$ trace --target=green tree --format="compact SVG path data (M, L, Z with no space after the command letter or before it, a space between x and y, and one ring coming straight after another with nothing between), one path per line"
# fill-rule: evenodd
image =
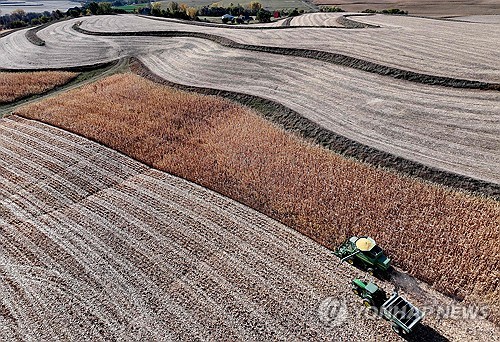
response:
M111 14L112 12L112 6L110 2L101 2L98 4L98 8L97 13L99 15Z
M11 16L12 17L16 20L21 20L26 16L26 12L24 10L20 9L15 9L17 10L12 11Z
M253 1L249 3L249 8L253 13L257 13L262 7L261 3L257 1Z
M151 4L151 15L156 16L160 16L161 14L161 8L162 6L160 2L155 2Z
M87 8L89 12L93 15L96 15L98 11L99 7L99 4L96 2L92 2L88 4Z
M179 4L176 2L170 2L169 4L168 2L167 9L172 13L174 13L179 11Z
M17 28L24 27L28 25L29 24L21 20L16 20L12 22L11 21L10 27L13 28Z
M259 22L263 23L270 22L271 20L272 14L271 12L261 8L257 13L256 18Z

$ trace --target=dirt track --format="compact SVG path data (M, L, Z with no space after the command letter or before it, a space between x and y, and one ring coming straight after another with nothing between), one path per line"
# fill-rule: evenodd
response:
M333 339L393 341L396 337L386 322L355 316L362 304L350 293L347 283L360 272L347 266L337 267L338 260L329 252L301 235L262 215L235 202L188 182L149 168L122 155L75 135L29 120L12 117L0 120L0 178L3 186L0 190L0 251L0 339L5 340L19 338L52 339L56 338L101 340L106 338L141 339L230 339L251 340L278 339L329 340ZM486 321L439 320L430 314L418 338L428 340L484 340L498 335L499 331ZM323 300L329 297L347 300L345 321L341 327L329 326L320 321L318 310ZM449 301L420 285L422 292L408 294L418 305Z

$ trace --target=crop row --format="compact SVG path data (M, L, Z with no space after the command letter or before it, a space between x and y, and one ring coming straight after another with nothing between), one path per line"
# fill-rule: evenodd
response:
M80 28L80 23L76 23L72 28L80 33L88 35L115 37L145 36L160 37L185 37L198 38L210 40L218 43L225 47L258 52L264 52L272 54L308 58L327 62L385 76L412 82L449 87L492 90L500 90L500 84L466 80L467 79L444 77L424 74L387 66L346 55L316 50L277 47L256 45L242 44L221 36L209 34L201 32L177 31L152 31L130 32L102 32L90 31Z
M500 79L498 52L500 48L496 42L500 40L493 25L485 25L407 17L397 21L389 16L356 17L355 21L377 22L383 27L375 29L348 30L333 28L295 28L274 31L264 30L231 29L225 28L190 25L170 20L152 19L136 16L120 15L91 17L83 19L82 28L90 31L105 32L178 31L205 33L229 39L239 44L293 49L318 50L333 54L344 55L393 68L424 74L483 82L498 83ZM89 60L109 61L109 53L106 49L112 41L106 42L102 39L98 39L100 52L94 51L94 39L73 34L70 28L77 20L71 20L50 25L36 33L40 40L50 42L48 47L34 47L26 38L23 30L1 39L5 43L0 45L1 52L6 54L1 66L8 67L15 65L24 66L23 60L43 54L54 53L49 63L87 64ZM86 54L77 54L83 39L87 42ZM70 52L63 49L71 46L74 50L74 56L69 57Z
M0 199L0 247L2 251L0 265L0 339L138 340L195 339L233 340L305 339L328 340L332 334L350 340L376 332L381 341L390 341L394 339L389 326L362 316L339 326L329 326L319 321L318 306L328 296L341 297L355 272L348 268L331 268L331 254L302 235L249 208L194 184L148 167L99 144L38 122L13 116L0 121L0 148L9 160L0 159L0 180L2 184ZM22 179L12 180L6 172L23 170L33 164L37 171L24 173ZM352 294L351 301L346 304L352 315L361 307ZM54 164L40 164L43 158Z
M246 52L240 52L237 56L230 50L208 41L178 39L171 42L171 49L158 54L152 53L141 58L148 68L164 79L185 85L231 91L265 98L288 107L326 130L379 150L435 168L498 184L500 177L500 157L495 151L500 135L499 126L494 123L500 114L496 109L498 94L494 92L476 92L419 85L397 80L385 83L383 77L362 74L352 69L332 66L311 60L305 67L303 59ZM242 78L242 68L246 70Z
M243 203L293 228L332 249L349 235L368 234L378 240L394 258L399 266L443 292L462 299L493 304L499 300L498 276L498 218L500 214L499 202L452 191L371 167L342 157L302 141L298 138L277 128L254 113L240 108L228 101L171 90L132 75L119 75L22 109L17 114L62 127L100 142L147 164L198 183ZM498 319L499 312L492 307L492 318Z
M87 17L82 23L82 28L90 31L105 32L177 31L200 32L224 37L244 45L252 45L311 50L316 50L345 55L379 64L424 74L488 82L500 82L499 34L494 25L486 25L408 17L374 15L376 16L355 16L355 21L381 26L380 28L351 30L338 28L302 28L271 31L265 30L237 30L189 25L171 21L153 20L144 17L126 16ZM336 13L324 14L336 18Z
M78 74L70 72L60 72L54 71L52 72L46 72L14 73L0 72L0 104L4 104L10 102L29 96L43 93L56 87L64 84L75 78Z
M434 168L485 181L498 183L500 162L494 148L498 142L497 110L498 92L492 91L477 92L420 85L395 79L388 82L387 77L300 57L278 55L223 47L210 41L188 37L117 37L89 36L72 30L73 20L52 25L38 32L39 37L49 43L45 47L36 47L28 42L21 31L1 39L0 48L6 57L2 62L7 67L29 68L36 64L40 68L63 67L101 62L129 55L140 55L143 62L162 77L180 83L224 90L231 90L255 96L261 96L284 105L329 131L390 154ZM250 36L246 30L225 30L208 27L200 34L200 27L170 22L162 23L134 16L86 17L82 26L102 33L121 26L133 30L141 31L155 24L158 30L182 28L183 33L201 36L212 29L225 41L227 36L241 45L250 37L259 36L260 30L253 30ZM315 30L301 29L296 34L303 36L305 42L316 41L312 33L337 31L319 29ZM271 41L284 30L279 30L267 36ZM367 30L344 30L356 35ZM263 38L255 40L255 44L267 44ZM179 35L177 31L168 31L170 35ZM454 68L462 63L454 60ZM378 32L377 28L369 32ZM244 32L236 34L232 31Z

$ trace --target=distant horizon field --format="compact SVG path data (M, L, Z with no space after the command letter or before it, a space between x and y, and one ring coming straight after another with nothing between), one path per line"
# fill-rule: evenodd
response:
M4 5L0 5L0 15L9 14L18 9L23 10L26 12L41 13L45 11L51 12L57 10L66 11L70 8L77 6L81 6L81 2L77 1L61 0L27 0L25 5L20 4ZM43 4L42 6L30 5L35 3L38 4Z
M409 15L436 17L453 17L487 15L500 15L500 1L494 0L458 0L454 1L446 0L438 0L434 1L428 0L313 0L309 1L291 0L260 0L261 3L265 9L272 10L289 9L294 8L307 11L316 10L320 7L325 6L337 6L348 12L360 12L367 9L380 10L394 8L398 8L407 11ZM8 5L0 5L0 15L9 14L18 8L27 12L40 13L46 11L51 12L58 9L64 11L76 6L81 6L81 2L77 1L63 0L27 0L25 5L16 4ZM218 1L209 0L179 0L178 3L184 3L191 7L200 7L208 5ZM231 3L236 4L240 4L245 7L251 2L250 0L236 1L227 0L229 1L219 1L223 6L227 6ZM165 6L171 1L168 0L164 1L159 1ZM41 6L36 6L33 4L44 4Z
M273 10L294 8L306 10L310 10L313 5L306 5L303 1L297 0L257 0L262 4L265 9ZM210 5L216 2L222 3L223 6L228 6L232 3L235 5L240 4L245 8L252 0L233 1L229 0L225 1L203 0L186 0L184 1L176 1L179 3L184 3L191 7L201 7ZM158 1L165 5L172 1L168 0L166 1Z
M368 9L380 10L393 8L397 8L407 11L409 15L436 17L451 17L460 16L483 15L500 15L500 1L496 0L458 0L454 1L446 0L311 0L316 6L336 6L341 8L346 11L353 12L359 12Z
M46 11L51 12L58 9L64 11L76 6L81 6L81 2L77 1L63 0L42 0L38 1L34 0L26 0L24 5L17 4L7 5L0 5L0 15L12 13L14 10L19 9L29 12L40 13ZM315 6L311 5L307 5L303 2L299 0L261 0L260 2L264 8L269 10L286 9L291 9L296 8L300 10L310 10ZM216 2L220 3L224 6L229 6L229 4L240 4L245 7L251 2L250 0L238 1L222 1L200 0L179 0L175 2L186 4L191 7L201 7L210 5ZM123 8L131 10L141 6L135 5L127 5L131 8ZM159 1L164 6L173 1L167 0L169 1ZM35 6L34 4L43 4L43 6ZM11 1L14 2L22 2L20 1Z
M135 9L139 9L148 6L147 2L142 4L138 4L121 6L113 6L113 8L117 9L121 9L131 13L134 12Z

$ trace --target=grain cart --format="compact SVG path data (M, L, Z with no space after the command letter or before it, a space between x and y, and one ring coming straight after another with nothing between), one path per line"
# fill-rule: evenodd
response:
M360 266L372 275L375 273L379 273L382 275L386 275L390 267L391 259L385 256L382 249L376 244L375 240L369 237L358 237L354 236L346 241L334 251L334 254L341 258L341 262L346 261L351 264L356 264Z
M410 334L424 317L424 313L401 296L395 291L388 299L385 292L376 285L370 282L365 282L359 279L354 279L352 282L352 291L363 299L363 304L370 309L387 320L392 323L392 329L397 333L403 335Z

